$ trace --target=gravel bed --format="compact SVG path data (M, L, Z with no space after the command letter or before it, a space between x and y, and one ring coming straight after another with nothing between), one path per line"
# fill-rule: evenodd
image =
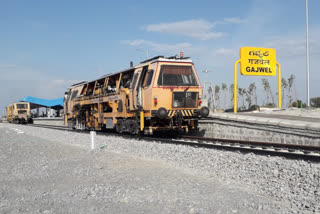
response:
M282 212L280 207L273 207L267 204L263 206L255 204L244 202L243 206L251 207L255 207L259 210L272 210L279 209L279 213L316 213L320 213L320 164L301 160L293 160L280 157L261 156L250 153L245 154L234 152L200 148L196 148L179 145L162 144L158 142L150 142L139 140L97 135L97 150L105 150L124 154L145 159L160 160L166 162L175 167L182 168L195 175L200 173L212 178L218 179L226 184L235 184L245 189L249 189L255 192L257 196L270 196L279 201L289 206L290 210ZM10 127L17 127L29 135L51 140L74 144L90 149L90 136L87 134L23 126L18 126L9 124Z

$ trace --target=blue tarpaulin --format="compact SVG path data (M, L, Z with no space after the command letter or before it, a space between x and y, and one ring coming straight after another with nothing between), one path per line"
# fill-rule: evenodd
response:
M25 101L23 102L28 102L34 105L36 105L44 107L55 108L59 108L57 109L63 108L63 98L54 99L48 100L49 99L44 99L28 96L20 100L20 102Z

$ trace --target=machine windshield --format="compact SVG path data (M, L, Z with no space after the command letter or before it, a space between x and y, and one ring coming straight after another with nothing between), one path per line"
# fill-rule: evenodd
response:
M27 109L28 108L28 104L17 104L17 109Z
M195 77L194 70L193 72L192 66L187 66L167 65L162 65L161 68L158 80L158 85L161 86L198 86L198 83Z

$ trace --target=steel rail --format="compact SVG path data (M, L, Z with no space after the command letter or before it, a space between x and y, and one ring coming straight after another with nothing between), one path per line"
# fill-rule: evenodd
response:
M275 143L261 142L227 139L213 138L209 138L194 136L180 136L182 140L192 140L203 143L207 144L211 144L216 147L231 148L237 148L240 150L253 151L257 151L262 152L292 156L301 157L310 157L313 159L320 161L320 147L316 146L306 145L289 144Z
M206 148L210 149L214 148L222 150L233 151L239 151L247 153L251 152L257 154L278 156L290 158L310 160L320 162L320 147L316 146L289 144L276 143L260 142L240 140L229 139L213 138L209 138L196 136L192 136L178 135L173 138L164 138L161 136L139 136L127 134L120 134L112 131L106 132L97 131L98 135L119 137L127 139L131 139L133 138L141 140L152 141L161 143L170 144L190 146L198 148ZM39 127L64 131L69 131L81 133L89 134L89 130L75 130L67 127L35 124L28 124L27 126Z
M280 147L282 148L283 147L293 149L304 149L315 150L319 152L320 152L320 148L319 146L309 145L291 144L278 143L264 142L255 141L237 140L233 139L215 138L211 138L195 136L189 136L183 135L185 136L180 136L181 138L192 139L200 140L205 141L212 141L227 142L231 143L248 144L264 146Z

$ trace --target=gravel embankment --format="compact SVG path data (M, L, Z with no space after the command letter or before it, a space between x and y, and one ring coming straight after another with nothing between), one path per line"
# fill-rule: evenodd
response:
M301 160L294 160L277 157L260 156L252 154L244 154L233 152L199 148L195 148L178 145L161 144L157 142L150 142L125 139L98 135L97 137L98 147L102 147L103 150L121 153L140 158L164 161L178 168L182 168L195 175L200 173L212 178L219 179L222 183L237 185L245 189L249 189L257 194L257 196L270 196L279 201L291 207L290 211L281 212L281 208L266 204L262 206L248 202L244 202L242 206L255 207L259 210L272 210L273 212L278 209L279 213L320 213L320 164ZM66 142L83 146L90 149L89 135L85 134L31 127L23 126L18 126L29 135L60 142ZM8 125L11 127L18 127L13 125Z

